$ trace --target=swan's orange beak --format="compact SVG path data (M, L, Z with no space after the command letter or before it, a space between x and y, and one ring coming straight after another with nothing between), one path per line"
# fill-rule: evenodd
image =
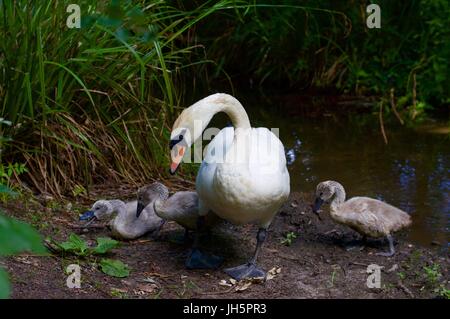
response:
M186 147L178 144L173 147L171 153L171 157L172 161L170 167L170 174L173 175L175 174L180 164L185 153Z

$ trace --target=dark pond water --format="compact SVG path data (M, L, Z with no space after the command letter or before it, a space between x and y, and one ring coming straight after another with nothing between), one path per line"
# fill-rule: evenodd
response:
M253 127L261 126L279 128L281 139L285 146L289 163L292 191L313 192L320 181L331 179L343 184L349 197L361 195L375 198L385 201L406 211L412 215L413 225L408 233L409 240L419 245L429 245L433 242L438 242L444 247L449 247L450 221L450 144L448 122L439 121L413 128L404 127L395 122L384 123L389 141L386 146L383 140L377 114L341 114L321 112L296 112L296 104L286 106L284 102L262 102L255 99L240 98L248 112Z

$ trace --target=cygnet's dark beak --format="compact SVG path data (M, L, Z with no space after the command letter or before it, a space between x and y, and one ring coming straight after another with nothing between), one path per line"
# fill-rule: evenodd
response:
M143 210L145 206L141 203L143 202L138 201L137 203L136 216L138 219Z
M313 205L312 210L315 214L319 215L319 210L322 205L324 202L320 197L316 197L315 201Z
M90 210L82 214L79 218L80 221L89 221L97 217L95 215L94 212L95 211Z

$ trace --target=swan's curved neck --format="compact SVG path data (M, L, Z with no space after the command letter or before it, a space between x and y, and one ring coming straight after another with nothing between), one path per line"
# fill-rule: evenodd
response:
M331 211L333 212L337 211L338 207L343 203L345 202L346 194L344 189L342 185L336 182L333 183L334 189L334 196L333 200L330 205Z
M251 128L249 118L244 108L241 104L237 99L233 98L231 102L223 106L222 111L226 113L230 118L231 121L233 125L236 129L247 129Z
M207 125L212 118L216 113L223 112L227 114L231 121L233 125L236 129L247 129L251 128L249 118L244 108L240 102L235 98L231 95L218 93L207 97L200 101L196 103L202 110L208 119Z

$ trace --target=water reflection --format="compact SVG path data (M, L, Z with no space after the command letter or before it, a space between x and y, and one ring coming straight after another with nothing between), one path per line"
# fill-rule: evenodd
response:
M435 240L444 246L449 245L450 211L450 142L447 135L433 134L419 130L410 129L392 124L386 127L389 141L386 146L380 134L377 116L373 114L362 115L318 117L312 118L305 114L294 116L276 108L275 104L275 111L269 113L268 108L257 108L247 107L253 126L279 127L282 140L285 146L287 159L291 176L291 187L292 191L313 192L317 183L323 180L333 179L342 182L349 197L363 195L383 200L408 212L413 216L413 225L408 235L410 240L416 243L428 245ZM253 105L250 101L244 105Z

